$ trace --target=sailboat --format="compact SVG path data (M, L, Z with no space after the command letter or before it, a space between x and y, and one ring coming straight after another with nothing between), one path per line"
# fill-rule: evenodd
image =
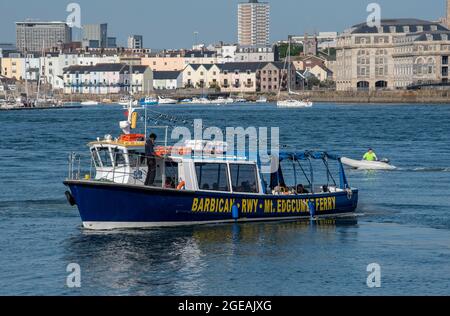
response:
M279 88L277 107L282 108L308 108L313 106L312 102L308 100L306 101L302 100L298 100L291 98L284 100L280 100L281 90L281 85L280 83ZM284 70L286 69L286 65L287 63L288 75L288 89L289 95L299 95L299 94L292 91L291 88L292 87L291 82L291 66L292 68L291 59L291 36L289 36L288 43L287 58L286 56Z

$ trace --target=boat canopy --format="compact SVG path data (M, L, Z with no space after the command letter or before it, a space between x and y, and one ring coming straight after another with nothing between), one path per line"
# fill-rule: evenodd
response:
M337 155L324 152L307 151L303 152L279 152L279 161L292 161L295 165L297 163L298 167L308 181L311 188L314 188L314 171L310 160L322 160L326 169L328 181L332 180L336 184L336 183L328 165L328 160L338 161L339 166L339 172L340 188L344 190L348 189L350 187L347 179L343 165L341 161L341 157ZM285 186L285 182L281 164L279 164L277 171L271 174L270 184L270 188L273 189L277 186ZM310 175L308 176L306 171L301 164L300 161L309 161L310 170L309 171ZM297 174L294 165L294 171L295 181L297 185Z

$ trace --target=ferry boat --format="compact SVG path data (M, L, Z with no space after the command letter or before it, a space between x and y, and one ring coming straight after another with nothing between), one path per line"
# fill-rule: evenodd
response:
M178 147L164 145L156 148L155 154L156 168L155 181L149 185L145 184L149 172L145 155L145 134L124 134L117 138L108 135L89 143L89 152L86 168L81 167L82 155L70 154L69 174L64 183L68 188L66 196L70 204L78 207L83 225L86 229L95 230L128 229L236 222L290 220L327 217L348 216L355 212L358 202L358 190L349 185L340 157L326 152L301 151L280 153L272 156L272 160L281 162L272 174L263 174L260 157L253 158L249 155L228 154L227 143L212 142L201 140L188 142ZM312 162L323 162L324 171L323 182L319 182ZM288 171L295 181L289 186L285 180ZM331 173L330 162L335 162L337 176ZM135 125L137 116L130 112L131 126ZM121 122L122 129L127 132L127 125Z

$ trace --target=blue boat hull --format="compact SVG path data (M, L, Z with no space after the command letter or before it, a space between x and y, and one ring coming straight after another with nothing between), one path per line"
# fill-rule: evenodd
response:
M86 181L66 181L64 185L69 186L73 202L77 205L85 228L92 229L138 228L188 225L240 221L257 221L308 218L312 215L317 217L334 216L353 213L357 209L358 197L358 191L353 189L352 194L345 192L297 196L279 196L196 192L190 191L168 190L138 186L124 185Z

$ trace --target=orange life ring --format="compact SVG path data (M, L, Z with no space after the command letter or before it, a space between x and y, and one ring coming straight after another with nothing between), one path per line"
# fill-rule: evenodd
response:
M182 183L181 181L177 187L177 190L181 190L185 188L186 184L185 180L184 182L183 180Z
M145 141L145 135L141 134L129 134L127 135L121 135L119 139L119 141L126 142L132 142Z

